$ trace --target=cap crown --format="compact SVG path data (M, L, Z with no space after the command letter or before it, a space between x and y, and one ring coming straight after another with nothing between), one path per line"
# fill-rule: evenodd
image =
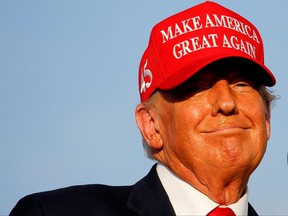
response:
M262 39L256 27L246 19L234 12L220 5L210 1L206 2L190 8L165 19L153 27L148 45L142 57L139 68L139 90L142 103L147 100L156 89L172 89L182 83L205 66L217 60L230 57L238 57L248 59L256 63L264 69L264 76L269 76L265 79L266 85L270 86L275 84L275 78L266 66L264 66L264 49Z

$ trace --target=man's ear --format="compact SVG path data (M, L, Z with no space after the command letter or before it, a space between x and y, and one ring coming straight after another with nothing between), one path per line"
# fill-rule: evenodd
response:
M156 113L151 109L146 108L143 104L139 104L136 108L136 112L135 113L137 125L141 133L143 138L150 147L154 149L158 149L162 148L162 143L163 145L161 134L159 130L159 124Z

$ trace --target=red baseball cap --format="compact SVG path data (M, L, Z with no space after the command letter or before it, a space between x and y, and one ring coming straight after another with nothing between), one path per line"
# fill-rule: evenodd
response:
M272 73L264 64L264 49L262 39L256 27L246 19L232 11L216 3L209 1L203 3L190 8L165 19L153 27L147 49L145 51L141 60L139 68L139 90L142 103L146 101L153 93L157 89L168 90L177 87L204 67L218 60L233 57L246 59L259 65L263 72L261 78L266 86L273 86L276 82L275 78Z

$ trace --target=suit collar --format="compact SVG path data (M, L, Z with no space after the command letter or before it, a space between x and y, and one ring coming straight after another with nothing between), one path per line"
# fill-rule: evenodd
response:
M248 203L248 216L258 216L257 212L256 212L252 206L251 207L250 203Z
M127 206L140 215L151 215L164 216L171 215L169 216L175 215L173 208L165 191L161 183L156 171L156 165L154 165L146 177L145 177L134 185L131 193L127 203Z

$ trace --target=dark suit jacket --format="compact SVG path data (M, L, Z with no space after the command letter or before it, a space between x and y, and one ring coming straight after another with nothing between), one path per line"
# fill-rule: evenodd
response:
M173 208L156 172L156 164L151 170L148 175L134 185L130 186L116 186L94 185L73 186L71 187L45 192L38 193L26 196L20 200L11 212L9 216L100 216L134 216L138 215L147 216L171 216L175 215ZM249 216L257 216L257 214L249 203Z

